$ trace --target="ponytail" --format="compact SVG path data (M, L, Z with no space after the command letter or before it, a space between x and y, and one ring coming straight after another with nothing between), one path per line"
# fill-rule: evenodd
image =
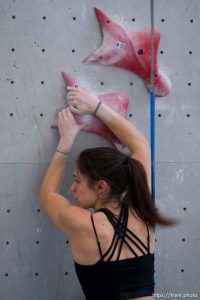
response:
M177 220L172 219L167 217L165 217L158 213L157 209L153 201L148 185L146 173L142 164L137 160L129 157L124 160L124 165L128 168L129 174L128 182L127 191L123 199L123 201L129 205L132 209L133 214L134 210L138 216L145 222L149 223L153 228L156 224L156 223L164 226L168 226L177 224Z

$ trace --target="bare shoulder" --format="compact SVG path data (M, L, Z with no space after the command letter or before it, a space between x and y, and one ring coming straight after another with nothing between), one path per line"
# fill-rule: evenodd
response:
M75 232L74 233L72 237L73 239L78 241L81 242L81 239L84 238L85 242L87 238L89 239L93 239L95 242L95 229L98 237L99 238L103 237L106 232L108 232L110 226L111 228L112 226L109 222L105 214L101 212L92 213L88 211L88 214L84 216L83 220L83 224L84 224L80 230ZM94 222L94 226L93 228L92 220L92 218ZM87 248L87 243L84 242L84 244Z
M96 263L100 258L100 253L98 247L97 240L91 219L91 213L90 215L88 225L86 226L84 231L80 231L75 234L71 237L71 250L75 261L80 264L89 265ZM113 233L113 229L107 218L104 213L100 212L92 213L94 224L98 239L100 242L102 251L105 252L109 240Z
M96 230L99 238L101 239L105 239L106 237L110 237L110 235L112 235L114 230L112 225L105 214L105 213L102 212L100 211L93 214L93 218Z

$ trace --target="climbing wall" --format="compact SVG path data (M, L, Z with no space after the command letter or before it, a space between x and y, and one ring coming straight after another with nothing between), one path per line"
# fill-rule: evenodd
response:
M93 9L95 6L103 10L116 22L126 29L136 31L150 26L150 0L144 0L87 0L34 0L0 0L0 111L1 145L0 196L0 224L1 228L0 251L0 300L83 300L84 297L75 274L68 238L54 226L40 208L38 194L41 182L59 139L57 130L50 128L58 113L66 104L66 90L61 75L62 71L70 72L82 85L98 93L125 91L130 98L128 117L145 135L149 140L149 95L142 80L137 76L124 69L96 65L90 66L84 65L80 62L99 46L102 40L101 32ZM172 80L173 88L168 96L156 100L156 203L159 209L167 215L179 218L180 224L173 228L156 228L156 259L155 270L156 292L159 298L177 299L182 297L186 299L200 299L200 233L199 205L200 193L199 186L200 176L199 89L200 61L198 57L200 50L199 36L200 24L200 0L155 0L155 26L161 30L161 38L158 54L159 68ZM74 145L67 169L62 193L74 201L69 189L72 178L72 171L76 157L81 150L90 147L111 145L107 140L92 133L81 132Z

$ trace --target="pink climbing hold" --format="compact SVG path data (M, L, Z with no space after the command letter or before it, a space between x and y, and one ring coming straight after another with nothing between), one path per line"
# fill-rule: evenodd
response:
M93 132L102 136L108 139L115 147L119 147L121 145L119 141L115 135L103 124L101 120L94 115L90 114L85 115L81 115L73 114L73 115L75 119L78 124L87 124L87 126L84 130ZM112 92L114 93L109 93L102 95L98 95L99 100L103 103L104 103L118 113L125 118L127 117L127 113L129 100L128 96L125 93L121 92ZM62 71L62 75L66 85L73 86L80 86L76 79L69 74ZM58 123L57 121L52 124L51 128L56 128L58 127Z
M129 32L113 21L102 11L97 8L94 9L103 33L103 40L101 45L94 53L83 60L83 63L90 64L97 64L115 66L128 69L139 76L143 79L148 90L150 90L151 66L151 29L146 29L136 32ZM160 30L154 30L154 51L155 89L155 94L161 97L166 96L171 91L172 87L170 79L158 69L157 57L159 41L160 41Z

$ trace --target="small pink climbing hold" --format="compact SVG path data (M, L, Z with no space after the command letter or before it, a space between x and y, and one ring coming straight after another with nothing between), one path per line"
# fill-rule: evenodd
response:
M129 32L113 21L102 11L98 8L94 8L97 17L103 33L103 40L101 45L94 53L83 60L83 63L90 64L97 64L115 66L128 69L139 76L143 79L148 90L150 90L151 66L151 29L146 29L136 32ZM161 97L166 96L171 91L172 87L170 79L159 70L157 60L158 47L160 39L160 30L154 30L154 50L155 88L155 94Z
M92 114L82 115L73 114L73 115L75 119L78 124L87 124L87 126L84 130L93 132L102 136L106 138L116 147L117 147L121 145L119 141L115 135L105 126L99 118ZM125 118L127 117L127 113L129 100L128 96L125 93L121 92L111 92L113 93L109 93L102 95L98 95L99 100L103 103L104 103L118 113ZM65 72L62 72L62 74L65 84L71 86L80 86L79 84L74 77L69 74ZM58 123L57 121L52 124L51 128L56 128L58 127Z

